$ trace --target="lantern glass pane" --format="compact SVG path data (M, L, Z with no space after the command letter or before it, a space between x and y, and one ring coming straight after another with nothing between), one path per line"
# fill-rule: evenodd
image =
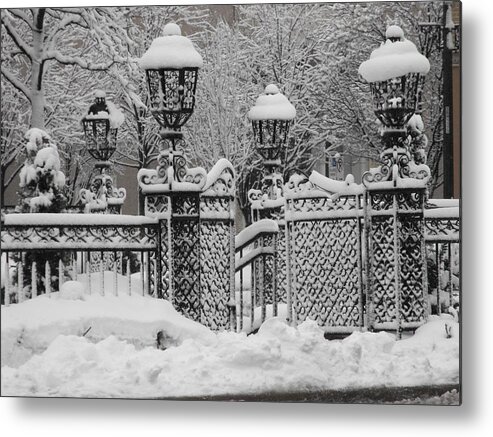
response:
M161 126L167 129L176 130L182 127L192 114L194 109L195 101L195 95L198 72L198 68L184 68L182 69L164 69L146 70L148 87L150 98L150 108L153 115Z
M254 120L252 123L254 134L258 151L263 158L267 160L273 160L278 159L281 152L285 147L288 133L291 121L285 120Z
M91 120L84 120L83 124L87 148L92 157L98 160L108 160L113 154L116 148L117 129L110 129L109 119L93 119Z
M411 73L406 75L389 79L385 81L375 82L370 84L373 100L374 109L375 113L381 122L388 128L402 128L413 114L421 108L419 108L424 76L417 73Z

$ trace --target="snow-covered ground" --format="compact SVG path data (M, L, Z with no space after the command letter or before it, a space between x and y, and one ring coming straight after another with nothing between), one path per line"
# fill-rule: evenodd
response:
M389 333L355 333L341 341L324 339L323 332L314 322L308 321L295 328L289 326L280 318L269 318L260 328L258 334L249 336L231 332L213 333L201 325L179 315L167 301L135 295L102 296L73 292L61 292L2 308L2 394L18 396L127 397L133 398L189 396L292 391L305 391L364 387L439 384L453 384L459 382L459 347L458 324L449 318L434 318L417 330L415 336L398 341ZM156 348L157 333L162 330L165 335L166 351Z

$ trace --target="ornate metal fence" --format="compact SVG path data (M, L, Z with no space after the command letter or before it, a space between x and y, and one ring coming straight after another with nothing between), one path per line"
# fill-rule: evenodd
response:
M114 294L136 292L161 298L162 292L156 280L156 254L158 250L159 233L157 221L144 217L111 215L37 214L10 214L5 216L1 234L2 263L5 275L3 303L8 304L18 302L42 293L49 293L59 290L64 282L71 279L85 282L88 293L97 292L103 294L110 288ZM112 281L112 288L108 287L108 281Z
M292 175L285 189L286 205L286 227L288 286L288 316L297 324L309 318L317 321L326 332L345 333L359 329L364 326L363 310L364 300L362 248L363 190L355 184L347 185L344 193L335 194L314 181L321 182L315 173L315 178L310 180L300 175ZM345 186L337 185L338 189Z
M278 249L279 226L274 220L266 219L261 219L248 227L238 234L235 239L236 255L236 264L235 268L237 280L236 292L236 310L238 322L237 327L239 331L253 332L268 316L277 316L279 311L278 281L277 283L278 261L281 254Z
M425 222L425 240L427 248L428 274L428 279L431 311L439 314L460 301L460 219L459 202L451 200L436 200L432 199L428 203L424 212Z

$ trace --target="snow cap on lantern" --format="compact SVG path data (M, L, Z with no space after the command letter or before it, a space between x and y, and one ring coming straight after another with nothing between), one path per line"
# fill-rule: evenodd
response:
M281 93L276 85L272 84L266 86L264 93L258 97L255 104L248 113L248 118L253 121L258 120L293 120L296 115L296 109L282 93Z
M398 26L392 25L387 28L386 35L387 40L371 53L370 59L362 63L359 68L359 73L368 83L385 81L395 77L399 77L411 73L427 74L430 68L430 64L427 58L418 52L415 44L405 38L403 30Z
M198 68L202 67L203 63L201 55L196 51L194 46L190 39L181 35L181 29L176 23L167 23L164 28L162 36L153 40L150 47L139 60L139 64L144 70L153 69L182 68L191 67Z
M86 115L84 115L82 121L99 120L107 119L111 129L117 129L124 123L124 113L112 102L106 100L106 92L102 90L97 90L94 92L95 102L90 106Z

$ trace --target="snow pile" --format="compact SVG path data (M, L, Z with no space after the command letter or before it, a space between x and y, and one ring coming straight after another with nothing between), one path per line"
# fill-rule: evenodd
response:
M419 53L414 43L404 38L404 34L401 28L397 26L390 26L386 33L387 39L382 45L371 53L370 59L362 63L359 68L359 74L368 82L385 81L392 78L402 76L411 73L427 74L430 68L430 64L427 58ZM390 39L399 39L394 42Z
M53 301L64 305L54 312L56 305L48 306L49 299L39 299L9 307L1 322L7 324L1 335L12 344L32 342L47 335L48 326L53 339L45 351L32 357L17 368L6 366L2 367L2 394L7 395L94 397L150 397L195 396L221 394L320 390L378 386L391 386L457 383L459 376L459 346L456 323L436 319L418 330L415 336L398 342L388 333L354 333L343 341L326 341L316 322L306 321L297 328L290 327L278 318L269 319L260 328L258 334L249 336L228 332L215 334L176 315L167 302L143 298L130 300L121 298L97 298L89 324L74 323L78 330L70 332L72 318L64 315L71 312L79 320L84 318L83 305L89 305L89 300ZM123 339L122 331L147 337L165 325L189 336L179 344L163 351L153 347L140 348ZM101 322L113 319L113 324ZM450 323L447 331L444 323ZM91 329L83 336L89 325Z
M33 356L53 347L52 343L60 336L83 336L88 342L97 342L113 335L119 340L134 344L138 349L155 346L157 333L161 330L165 332L170 344L178 344L189 338L199 339L204 342L214 338L213 333L203 326L178 314L168 301L135 294L129 295L122 291L119 296L113 296L109 292L104 296L94 293L95 283L91 295L87 294L87 284L69 280L62 287L61 292L50 293L50 296L42 295L15 305L1 307L1 354L2 366L17 366L24 363ZM108 289L112 290L112 284L108 284ZM106 281L111 277L107 275Z
M239 248L243 246L249 242L253 242L259 235L266 233L274 233L279 232L279 227L277 223L273 220L269 219L262 219L258 221L253 223L244 229L236 235L235 240L235 247Z
M188 38L181 35L181 30L179 26L173 23L168 23L163 30L163 36L153 40L150 47L139 60L139 65L144 69L179 68L195 67L200 68L204 64L201 55L195 49L193 44Z
M423 120L420 114L413 114L407 123L407 125L411 130L419 132L424 132L425 129Z
M361 184L356 184L354 181L354 176L349 173L344 181L338 181L327 177L321 174L316 171L312 171L309 180L312 184L338 196L342 196L361 195L364 193L364 186Z
M295 118L296 114L296 110L286 97L283 95L275 85L271 84L266 87L264 93L258 97L255 104L248 113L248 118L251 120L291 120Z

